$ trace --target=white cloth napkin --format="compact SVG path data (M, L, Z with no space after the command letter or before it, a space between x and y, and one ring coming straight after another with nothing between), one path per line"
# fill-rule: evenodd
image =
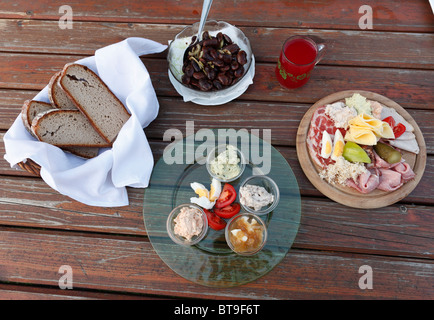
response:
M50 186L59 192L87 205L106 207L112 207L128 205L128 197L126 187L147 188L154 163L153 156L143 128L149 125L158 115L159 105L149 74L139 57L143 55L162 52L168 47L148 39L133 37L97 50L94 56L75 61L76 63L84 65L96 72L112 91L124 104L132 115L121 130L112 147L102 149L97 157L87 160L63 151L59 148L36 140L25 128L19 115L4 137L6 153L4 157L14 168L20 162L30 158L41 166L41 177ZM34 100L49 102L47 86L35 96Z

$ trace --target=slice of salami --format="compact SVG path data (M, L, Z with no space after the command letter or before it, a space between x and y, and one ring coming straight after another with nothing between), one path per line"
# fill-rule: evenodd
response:
M307 143L309 152L311 157L315 162L319 166L323 168L334 162L331 158L325 159L321 157L322 139L322 135L323 131L327 131L333 138L336 128L334 125L334 121L325 113L326 106L322 106L317 108L312 117L307 137Z

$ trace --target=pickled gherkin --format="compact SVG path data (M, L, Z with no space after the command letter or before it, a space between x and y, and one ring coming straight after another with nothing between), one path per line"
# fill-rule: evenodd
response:
M389 145L384 143L378 142L374 147L375 152L379 155L378 156L387 162L391 164L397 163L401 161L401 157L402 157L401 153L393 148L393 147Z

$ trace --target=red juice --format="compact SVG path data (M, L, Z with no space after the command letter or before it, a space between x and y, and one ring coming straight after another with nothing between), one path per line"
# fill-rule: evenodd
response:
M309 38L301 36L296 36L287 40L282 48L275 72L280 83L287 88L296 88L302 86L309 80L311 71L322 56L324 45L317 46L315 42Z
M309 42L303 39L296 39L286 44L284 51L285 55L287 59L295 64L301 65L305 65L311 63L315 60L317 53L316 48Z

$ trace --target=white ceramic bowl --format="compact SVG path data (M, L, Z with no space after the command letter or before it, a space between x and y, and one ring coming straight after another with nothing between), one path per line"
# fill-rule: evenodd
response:
M240 49L245 51L247 55L247 62L244 66L244 73L235 84L221 90L209 91L206 92L190 88L182 83L182 79L183 73L182 69L183 65L183 58L185 50L190 44L192 37L197 35L199 22L196 23L186 28L175 36L174 40L170 43L167 58L169 65L169 71L172 77L183 90L185 92L200 99L207 99L214 98L216 95L221 96L231 95L232 92L236 91L239 84L242 84L242 79L248 74L254 63L252 63L253 59L252 50L248 39L241 30L230 24L223 21L218 21L210 20L205 23L204 31L208 31L210 35L215 36L217 33L221 32L228 35L234 43L238 45Z

